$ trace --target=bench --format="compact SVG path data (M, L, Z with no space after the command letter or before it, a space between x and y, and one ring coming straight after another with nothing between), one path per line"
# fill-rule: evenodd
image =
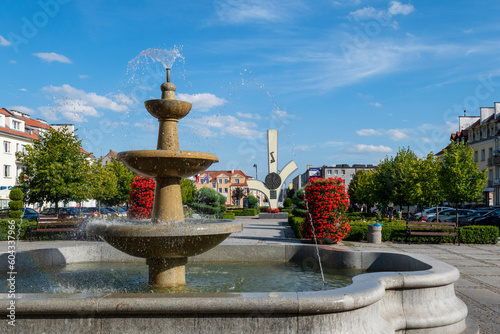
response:
M63 218L53 217L39 217L36 225L29 226L30 240L31 242L32 240L33 233L50 233L73 232L82 232L86 222L85 218Z
M461 241L460 236L460 230L454 222L435 222L413 221L406 221L406 241L410 244L410 236L455 236L454 243L458 237L458 244L459 246Z

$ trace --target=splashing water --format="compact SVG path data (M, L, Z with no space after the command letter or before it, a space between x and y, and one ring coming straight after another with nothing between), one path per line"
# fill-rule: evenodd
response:
M315 234L315 230L312 218L312 216L309 211L308 202L306 198L304 198L306 206L307 212L308 210L309 221L311 226L314 239L315 243L318 260L320 270L322 279L323 280L323 284L327 284L326 283L323 270L319 252L319 249L316 236Z
M184 61L184 58L181 53L182 47L173 46L173 49L169 49L151 48L144 50L137 56L128 63L127 67L128 83L130 84L142 82L146 74L150 74L154 78L158 80L163 79L165 74L164 70L167 68L171 68L177 59ZM161 76L156 76L160 71L163 72ZM161 63L161 69L155 68L160 66Z

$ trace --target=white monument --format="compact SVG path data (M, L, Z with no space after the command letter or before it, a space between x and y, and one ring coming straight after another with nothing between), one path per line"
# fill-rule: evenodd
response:
M294 161L289 162L278 174L278 130L267 130L268 142L268 170L269 172L265 179L265 183L257 180L247 180L248 187L251 189L260 191L265 194L268 199L271 208L274 209L278 207L278 198L281 187L289 175L295 171L297 167Z

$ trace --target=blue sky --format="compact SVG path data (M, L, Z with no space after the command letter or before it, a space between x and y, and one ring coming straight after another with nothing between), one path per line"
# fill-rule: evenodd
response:
M134 1L57 0L23 1L5 0L0 3L0 107L19 110L52 123L74 123L85 149L100 157L110 150L155 149L158 124L143 107L143 100L160 97L159 87L165 75L161 64L152 61L130 64L143 50L154 48L168 50L173 55L172 80L177 87L177 97L193 102L192 112L179 123L180 149L216 153L221 161L210 169L240 169L255 176L254 164L258 164L259 180L267 174L266 129L279 129L279 167L294 159L302 173L308 165L318 166L348 163L378 164L383 157L395 155L400 147L409 147L421 156L441 150L448 142L450 133L458 130L458 118L466 108L468 115L479 115L479 107L491 107L499 98L500 76L499 1L368 1L360 0L300 1L296 0Z

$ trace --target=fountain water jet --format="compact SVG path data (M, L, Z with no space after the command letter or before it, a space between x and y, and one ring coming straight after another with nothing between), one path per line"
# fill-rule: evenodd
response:
M191 111L191 103L175 99L176 86L170 82L170 69L167 67L167 81L161 85L162 98L145 101L145 106L149 113L159 121L159 129L157 150L141 150L120 152L116 157L137 174L155 178L156 184L153 210L150 222L140 221L134 225L129 222L118 224L93 223L88 225L87 232L99 236L114 247L130 255L146 258L149 269L149 284L155 286L171 286L185 284L185 266L188 257L200 254L218 245L232 233L241 231L243 225L227 220L202 221L198 220L185 222L184 217L180 184L181 178L195 175L207 169L213 163L218 161L217 156L207 153L180 150L177 127L177 122Z

